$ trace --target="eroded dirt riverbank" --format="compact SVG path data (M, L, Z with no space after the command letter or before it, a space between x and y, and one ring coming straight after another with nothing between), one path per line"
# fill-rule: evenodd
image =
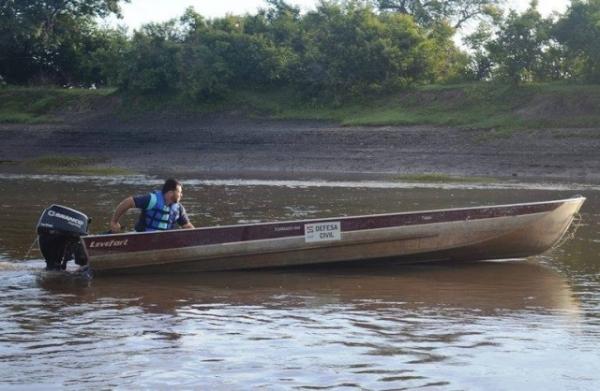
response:
M552 180L564 182L600 183L600 129L553 129L498 132L491 130L470 130L424 126L344 127L334 123L314 121L291 121L239 118L235 116L171 117L158 116L126 121L107 118L62 124L32 125L0 124L0 171L22 170L20 162L51 155L103 158L106 166L120 167L144 174L267 177L285 178L301 175L314 177L397 176L429 173L465 177L517 178L528 180Z

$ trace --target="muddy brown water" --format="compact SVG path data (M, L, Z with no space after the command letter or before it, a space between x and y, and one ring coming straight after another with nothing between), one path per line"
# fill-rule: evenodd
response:
M556 199L583 193L588 199L581 212L581 223L574 237L557 249L526 260L442 265L347 267L174 275L155 275L83 279L43 271L44 264L36 250L24 259L33 239L36 222L43 208L54 202L71 206L93 217L92 232L105 231L114 206L126 195L147 192L160 182L152 178L134 177L108 179L48 176L0 175L0 366L0 389L162 389L170 387L189 389L335 389L533 390L600 390L600 188L569 186L440 186L422 189L387 183L351 183L185 180L183 202L196 226L481 205ZM122 222L132 228L136 216L130 213Z

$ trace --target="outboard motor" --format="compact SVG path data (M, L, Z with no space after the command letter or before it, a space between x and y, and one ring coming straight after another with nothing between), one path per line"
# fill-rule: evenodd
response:
M91 221L85 214L70 208L54 204L43 211L37 226L37 231L39 239L39 246L42 254L46 260L47 270L65 270L68 261L74 259L77 264L82 266L87 264L87 259L79 238L88 234L88 226Z

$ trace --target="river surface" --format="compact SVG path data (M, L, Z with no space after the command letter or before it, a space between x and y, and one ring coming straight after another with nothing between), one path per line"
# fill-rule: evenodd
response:
M42 209L55 202L81 210L93 218L91 232L106 231L113 208L125 196L149 191L161 182L152 178L130 177L108 179L62 176L0 175L0 308L0 389L230 389L396 389L472 390L600 390L600 190L594 187L527 185L444 185L416 187L383 182L353 183L185 180L183 202L195 226L470 206L557 199L583 193L587 198L576 235L556 250L526 260L440 265L354 267L172 275L157 275L97 278L90 280L42 271L45 264L35 248L26 256L35 236L34 229ZM123 225L133 227L135 213L124 217Z

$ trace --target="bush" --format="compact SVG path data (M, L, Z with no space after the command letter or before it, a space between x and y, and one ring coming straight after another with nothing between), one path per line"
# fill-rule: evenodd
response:
M135 34L129 48L125 53L119 74L119 87L128 91L145 94L174 90L178 86L179 78L177 62L178 55L181 49L181 45L173 41L167 36L142 31Z
M396 14L385 14L377 15L370 7L355 3L342 6L335 3L321 3L317 10L306 15L303 22L305 30L305 47L296 81L308 86L309 91L324 91L335 96L344 96L406 87L416 82L430 77L433 65L431 55L435 47L435 42L427 38L424 30L415 24L411 16Z
M553 34L559 42L565 46L570 67L567 76L571 76L595 82L600 82L600 0L589 0L585 2L579 1L573 1L566 14L562 19L558 21L553 31Z

